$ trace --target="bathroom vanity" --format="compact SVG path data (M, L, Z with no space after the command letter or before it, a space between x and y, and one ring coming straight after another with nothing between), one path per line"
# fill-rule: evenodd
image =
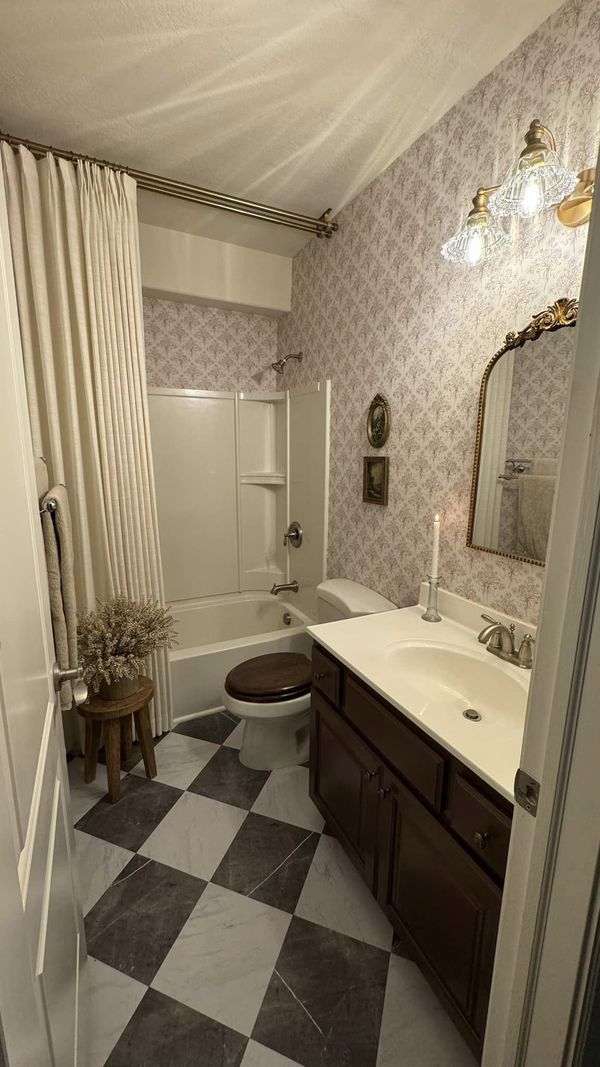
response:
M413 608L374 617L310 628L314 639L310 774L310 793L331 831L343 845L402 939L478 1055L482 1048L512 820L511 786L518 760L527 693L526 673L508 665L491 663L494 658L476 641L476 632L446 620L435 628L437 641L428 641L432 627L421 620L422 609ZM457 687L442 676L439 702L426 691L428 679L415 679L409 663L418 662L424 650L433 675L437 658L444 672L445 655L456 658L458 672L481 671L481 677L465 686L480 697L481 720L467 720L457 702ZM502 699L493 707L504 680L508 680L508 700L522 721L511 737L503 729ZM444 704L446 737L437 721ZM409 665L402 674L406 654Z

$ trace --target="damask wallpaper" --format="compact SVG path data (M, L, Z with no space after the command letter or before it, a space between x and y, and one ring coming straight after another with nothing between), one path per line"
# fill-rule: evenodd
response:
M542 334L535 342L530 342L514 352L513 374L507 440L507 456L533 459L558 457L568 395L568 389L576 339L576 328L568 327L555 332Z
M175 388L192 388L220 391L273 389L280 387L281 380L270 367L277 356L277 319L263 315L180 302L144 297L144 317L147 381L150 387Z
M502 259L475 269L448 264L440 255L440 246L462 223L478 186L498 183L523 145L522 137L534 117L552 128L562 157L577 171L596 163L600 122L600 0L570 0L338 215L339 230L332 240L312 240L294 259L292 313L280 322L279 351L304 350L302 366L288 364L283 380L290 386L325 377L332 378L331 450L328 573L361 581L403 606L415 602L419 582L428 571L432 517L437 509L442 515L440 566L445 588L532 621L536 621L545 570L465 547L479 387L483 370L508 331L522 328L531 316L559 297L578 297L588 228L566 230L550 212L536 221L512 225L514 245ZM392 432L382 452L390 456L389 507L362 504L362 456L370 452L365 431L368 404L378 390L390 399Z

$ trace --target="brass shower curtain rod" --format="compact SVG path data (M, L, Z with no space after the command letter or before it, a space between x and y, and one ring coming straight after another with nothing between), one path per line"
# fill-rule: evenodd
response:
M319 237L330 238L339 226L331 217L332 209L327 209L319 219L221 193L174 179L168 178L74 152L35 142L0 131L0 139L15 149L22 145L38 157L50 154L70 162L84 161L103 167L127 173L135 180L139 188L215 208L312 233Z

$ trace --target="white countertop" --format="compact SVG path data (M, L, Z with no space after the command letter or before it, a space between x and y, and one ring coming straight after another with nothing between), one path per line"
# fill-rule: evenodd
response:
M392 705L471 769L509 801L514 802L513 786L520 759L530 672L492 656L477 640L477 634L484 624L479 621L481 612L490 610L447 593L440 597L441 622L432 624L422 620L423 605L308 627L309 635ZM411 650L432 643L441 654L458 652L469 657L469 668L478 674L478 706L483 718L477 723L463 717L462 712L468 705L459 682L454 685L449 682L431 699L413 675L398 663L398 649L407 650L410 662ZM517 620L517 642L525 630L536 629ZM492 611L494 617L506 622L506 616ZM502 692L503 705L498 704Z

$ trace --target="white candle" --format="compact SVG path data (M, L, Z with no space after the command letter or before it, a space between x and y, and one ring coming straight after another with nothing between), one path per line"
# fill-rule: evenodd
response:
M440 527L440 519L439 514L436 513L434 517L433 526L433 551L431 569L431 578L438 578L439 549Z

